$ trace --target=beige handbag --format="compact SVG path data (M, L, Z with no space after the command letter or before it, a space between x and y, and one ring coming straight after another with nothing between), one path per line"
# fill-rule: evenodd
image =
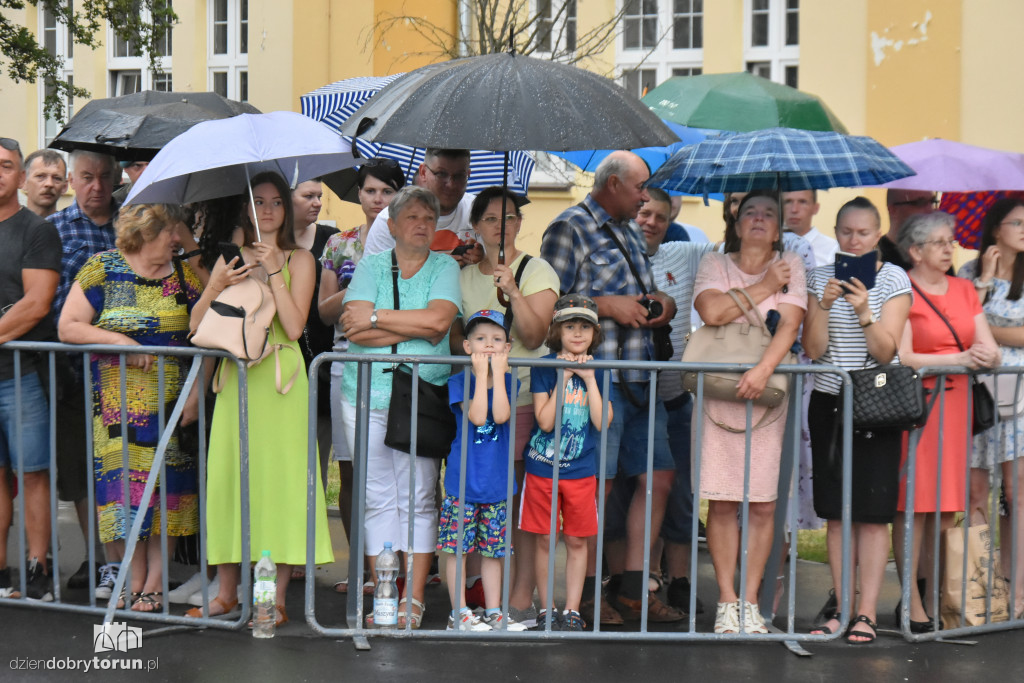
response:
M733 288L726 292L744 313L745 320L718 326L704 325L690 334L681 360L685 362L702 363L755 364L760 361L772 338L761 312L745 290ZM737 397L737 386L742 374L704 371L704 398L743 403L747 401ZM771 376L764 391L758 399L753 400L754 404L772 409L781 406L786 399L789 382L788 375L776 373ZM683 389L696 394L698 372L683 371ZM765 426L775 420L766 421L771 413L780 411L768 410L754 428ZM795 364L795 356L790 352L782 359L782 364ZM730 431L745 431L720 424L724 428ZM746 303L739 297L742 293Z
M295 351L292 347L278 343L272 343L273 324L276 308L270 286L251 275L240 282L221 291L210 305L191 339L193 345L205 348L224 350L247 362L249 367L256 366L271 354L275 355L276 371L276 390L282 394L287 393L293 385L299 371L298 365L286 385L282 387L279 355L281 350L289 349ZM219 393L225 384L222 375L224 365L222 361L213 380L212 387L215 393Z

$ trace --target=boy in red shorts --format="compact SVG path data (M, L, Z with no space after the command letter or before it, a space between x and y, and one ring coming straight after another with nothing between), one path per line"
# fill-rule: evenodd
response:
M558 467L557 509L554 514L555 525L561 518L563 539L566 546L566 601L563 615L552 614L551 630L582 631L584 626L579 610L587 566L587 539L597 534L598 524L596 501L599 434L604 419L611 421L611 403L605 417L600 391L603 381L603 371L588 369L564 369L559 450L555 450L555 422L558 411L558 369L535 366L530 372L536 422L525 454L526 469L519 526L521 530L536 534L536 572L538 592L542 608L537 617L538 629L546 623L549 545L552 528L552 496L554 468ZM596 303L588 297L570 293L557 301L546 343L555 353L544 357L580 363L588 362L601 340Z

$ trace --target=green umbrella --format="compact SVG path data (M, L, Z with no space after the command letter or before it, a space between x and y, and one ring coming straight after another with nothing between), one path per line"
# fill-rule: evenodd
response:
M778 127L847 133L847 129L818 97L746 72L723 74L708 74L670 78L643 96L642 101L659 117L685 126L742 132Z

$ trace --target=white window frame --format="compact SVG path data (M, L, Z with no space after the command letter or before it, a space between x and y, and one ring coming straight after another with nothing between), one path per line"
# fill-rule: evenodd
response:
M799 67L800 45L785 45L786 24L788 0L769 0L768 19L768 46L753 46L753 0L744 0L744 64L746 69L751 63L760 63L768 65L769 80L785 84L787 67Z
M208 90L216 91L215 85L216 74L226 74L226 92L221 92L228 98L243 101L248 100L248 19L249 15L248 0L224 0L227 8L227 41L225 53L215 53L215 13L217 0L207 0L207 42ZM244 16L242 10L243 2L246 8Z
M624 31L620 31L616 39L616 71L619 75L619 83L627 88L630 78L627 73L638 71L654 71L653 83L639 83L638 90L642 90L645 85L655 87L674 75L676 70L686 70L693 73L703 73L703 17L707 4L712 0L702 0L699 14L692 14L694 5L691 5L691 16L700 16L702 20L701 37L701 47L675 49L674 42L675 0L657 0L657 10L656 45L652 48L626 48ZM625 0L617 0L616 9L622 11ZM633 92L634 95L641 96L643 92Z
M568 40L569 33L565 29L570 22L573 27L573 43L571 52L575 51L579 39L578 28L579 0L574 0L570 14L568 10L555 21L559 14L563 5L567 4L571 0L533 0L532 10L539 15L546 6L547 10L546 19L538 19L538 23L550 22L550 35L552 43L552 50L542 50L538 48L534 55L539 58L547 58L554 52L559 52L564 54L569 51ZM538 29L538 37L541 35Z
M58 78L72 86L74 82L73 47L67 25L55 20L54 37L55 48L58 58L62 58L63 62L58 73ZM46 118L44 108L46 93L46 84L40 79L37 90L39 107L39 130L38 135L40 148L46 147L59 132L60 128L55 119ZM46 19L46 11L41 5L38 9L39 43L45 47L46 43L45 29ZM74 112L73 108L74 104L73 98L69 95L65 104L65 122L70 119Z
M149 59L145 55L129 56L117 56L116 52L120 41L119 37L108 27L107 31L108 37L107 43L108 97L114 97L146 90L156 90L156 82L169 78L173 89L172 65L173 25L165 37L167 55L155 57L154 62L159 68L159 72L151 68ZM142 21L151 22L153 18L147 9L141 9ZM133 90L128 86L132 79L136 79L137 87ZM167 4L173 6L172 0L165 0Z

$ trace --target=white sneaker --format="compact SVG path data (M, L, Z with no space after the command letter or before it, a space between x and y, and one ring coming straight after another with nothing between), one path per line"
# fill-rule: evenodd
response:
M201 572L196 572L193 576L179 586L168 593L168 598L169 602L177 604L189 604L189 598L194 594L201 590Z
M463 611L460 613L459 622L456 626L456 619L450 614L448 620L447 630L474 631L491 631L492 627L471 612Z
M748 633L765 634L770 633L768 629L757 605L746 601L743 611L743 632ZM736 608L739 612L739 604L737 601Z
M119 571L120 563L109 563L103 565L100 569L100 580L95 591L95 597L99 600L109 600L112 594Z
M740 630L739 625L738 602L729 602L725 603L718 603L717 608L714 629L715 634L730 633L739 633Z
M483 617L482 621L491 628L491 630L499 631L503 629L512 632L527 631L527 626L514 620L510 615L507 620L501 612Z

